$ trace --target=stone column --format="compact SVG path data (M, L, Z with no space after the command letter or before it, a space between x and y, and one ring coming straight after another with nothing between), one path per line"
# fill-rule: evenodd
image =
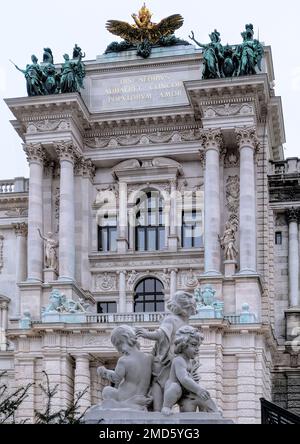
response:
M170 217L169 224L170 222L169 244L169 249L172 251L177 251L178 243L178 225L177 204L177 181L175 180L171 180L170 185L171 185L170 204Z
M127 195L128 189L127 183L123 182L120 182L119 185L119 225L118 248L118 252L121 254L126 253L128 248L128 199Z
M75 211L74 188L74 163L77 155L72 143L66 142L68 143L62 143L57 146L57 154L60 160L60 167L61 171L60 176L60 207L59 230L59 280L64 281L75 281Z
M177 290L177 274L178 270L176 269L172 269L170 275L170 300L173 297Z
M289 266L288 264L289 272L289 304L290 308L300 307L299 294L299 248L298 225L298 218L299 214L296 208L292 208L287 211L287 215L289 226Z
M74 389L74 393L75 399L78 394L83 392L87 389L86 393L81 399L79 405L79 412L84 413L86 409L91 406L91 387L90 364L89 354L83 354L79 356L75 356L76 363L75 374Z
M0 302L0 351L6 351L7 347L6 330L7 332L8 324L8 303L6 302Z
M119 312L121 313L125 313L127 312L126 293L126 271L123 271L119 272Z
M22 315L21 311L20 302L20 294L18 284L25 281L27 269L26 264L27 242L28 227L26 223L18 223L13 225L17 238L16 245L15 260L16 258L16 294L18 298L17 304L17 314Z
M43 234L43 166L46 156L41 144L31 144L23 146L27 157L30 169L29 192L28 226L28 245L31 245L28 249L28 258L27 263L28 269L27 280L33 282L42 282L43 278L44 250L43 240L41 238L38 231L39 229Z
M206 153L205 160L205 182L204 215L205 222L204 227L205 266L205 274L207 275L216 276L221 275L221 250L219 238L220 234L221 217L220 196L220 150L222 149L223 145L222 135L220 130L207 130L202 133L202 142Z
M256 130L254 127L235 129L240 151L240 274L257 274L257 261L256 216L256 192L255 169L255 152L259 147L259 143L256 134Z
M92 194L93 190L92 185L95 174L95 167L91 159L86 159L80 158L75 165L75 176L77 176L78 184L77 183L78 196L76 196L76 204L75 219L81 220L80 235L79 242L80 240L80 248L78 252L78 261L76 261L76 276L79 281L79 283L83 289L89 289L91 286L91 281L92 279L89 267L89 254L92 248L92 230L90 209L92 200Z

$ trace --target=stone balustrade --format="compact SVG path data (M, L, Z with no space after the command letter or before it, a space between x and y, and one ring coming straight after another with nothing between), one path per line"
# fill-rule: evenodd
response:
M166 315L166 313L161 313L155 312L157 313L133 313L127 314L129 313L122 314L118 313L104 314L91 315L87 315L87 323L106 324L112 324L110 323L119 324L138 323L151 322L156 323L161 321Z
M9 180L1 180L0 183L0 194L24 193L27 193L29 189L29 179L28 179L21 177L22 178L17 178Z
M279 161L273 162L272 160L269 164L269 175L280 175L295 174L300 173L300 160L297 158L289 158L284 161Z

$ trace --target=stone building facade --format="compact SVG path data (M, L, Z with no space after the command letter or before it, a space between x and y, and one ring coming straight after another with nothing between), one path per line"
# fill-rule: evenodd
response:
M248 77L201 81L202 52L193 46L173 48L156 48L148 60L139 60L134 52L101 56L86 64L87 75L83 92L48 96L7 99L6 103L15 117L12 124L22 140L30 168L30 179L19 178L0 182L0 318L1 336L0 369L7 370L7 379L11 387L35 382L19 413L20 419L31 418L44 401L39 386L45 370L52 384L60 384L54 407L64 407L82 388L90 387L82 403L82 409L100 401L103 384L95 372L98 365L115 366L117 355L109 340L113 328L123 323L155 330L164 314L166 301L178 290L192 291L210 285L223 308L221 317L195 317L190 323L204 331L205 339L200 351L202 384L208 389L226 417L238 423L260 423L260 398L272 399L288 409L300 410L299 380L300 374L297 341L300 311L299 278L299 185L300 163L298 159L284 160L282 145L285 141L281 101L275 94L271 48L265 47L262 73ZM44 321L43 312L54 289L69 299L89 303L90 308L82 322ZM45 242L40 235L58 240L57 259L52 269L45 259ZM220 248L227 229L233 234L231 248ZM153 342L142 340L143 349L151 351Z

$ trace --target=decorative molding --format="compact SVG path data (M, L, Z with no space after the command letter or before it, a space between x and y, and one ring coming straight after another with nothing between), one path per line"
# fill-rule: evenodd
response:
M0 235L0 273L2 272L4 265L4 236Z
M59 233L59 228L60 210L60 189L61 188L57 187L54 194L54 211L56 224L56 228L55 232L56 234Z
M139 145L143 146L159 144L172 144L196 141L201 140L201 134L199 129L189 129L191 130L171 131L159 131L147 134L123 135L112 137L92 137L86 138L84 142L86 146L93 149L114 148L133 146Z
M71 123L66 120L60 120L56 119L52 120L46 119L41 121L35 122L31 122L27 124L27 134L33 134L41 132L48 132L60 130L61 131L65 131L70 129L71 127Z
M239 167L239 165L240 157L239 152L231 150L227 150L227 153L224 160L224 166L227 168L235 168Z
M47 157L46 152L40 143L35 144L31 143L33 144L23 144L23 149L27 157L29 164L33 162L38 162L42 164L46 163Z
M185 288L194 289L199 285L199 283L195 270L191 269L189 270L181 271L179 274L179 285L181 288Z
M226 187L226 208L227 206L229 212L238 218L239 211L240 191L240 180L238 175L234 176L229 176L227 180Z
M117 289L117 277L115 273L109 273L105 272L107 273L96 275L94 278L94 287L95 291L116 291Z
M15 223L17 224L13 224L13 228L15 231L16 236L27 237L28 233L28 224L24 223Z
M16 217L27 217L28 215L28 208L13 208L5 213L6 216L11 218Z
M241 128L236 128L235 132L238 144L240 149L246 146L254 149L256 153L259 152L260 148L260 143L257 136L256 128L254 127L245 127Z
M237 104L225 103L227 104L211 106L203 107L204 118L210 118L230 116L243 115L250 115L255 114L255 110L253 105L250 105L246 103L241 104Z

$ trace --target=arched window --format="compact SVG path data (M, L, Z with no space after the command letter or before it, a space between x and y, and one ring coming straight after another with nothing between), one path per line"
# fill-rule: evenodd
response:
M144 193L143 197L138 199L136 203L136 241L135 243L137 251L158 251L165 248L165 226L163 204L163 200L161 197L159 192L155 191Z
M134 308L134 312L164 312L165 310L163 287L162 283L158 279L152 278L147 278L140 282L137 286L135 291Z

